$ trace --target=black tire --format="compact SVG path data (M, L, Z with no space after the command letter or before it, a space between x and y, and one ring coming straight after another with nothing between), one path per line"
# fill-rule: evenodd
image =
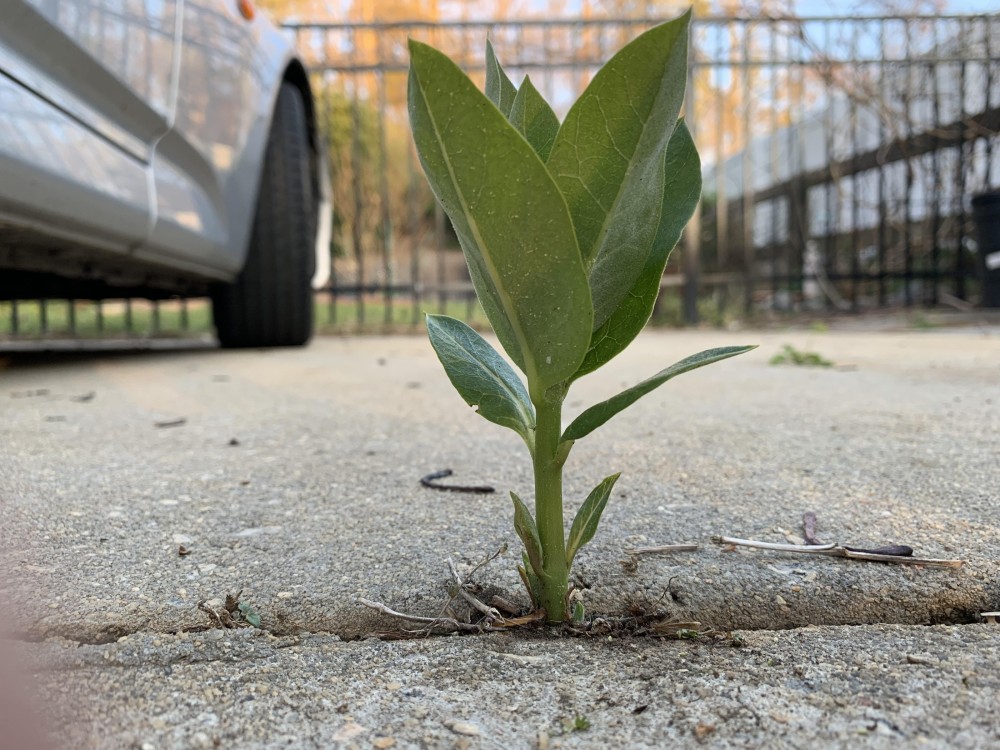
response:
M278 95L267 144L250 242L245 265L235 284L217 287L212 296L214 321L220 345L229 348L293 346L304 345L311 337L313 326L313 301L310 283L315 270L316 207L305 106L300 91L290 84L283 83Z

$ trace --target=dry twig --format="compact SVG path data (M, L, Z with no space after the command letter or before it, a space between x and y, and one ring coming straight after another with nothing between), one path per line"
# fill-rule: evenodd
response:
M452 617L425 617L399 612L379 602L375 602L364 598L358 598L359 603L392 617L412 622L428 624L430 627L445 626L454 631L471 632L478 632L496 630L490 626L462 622Z
M964 560L956 560L932 558L919 558L897 552L887 554L888 550L910 549L901 546L865 551L832 543L817 545L798 545L773 543L722 536L714 538L718 543L748 547L773 551L803 553L845 558L864 561L952 568L962 567Z

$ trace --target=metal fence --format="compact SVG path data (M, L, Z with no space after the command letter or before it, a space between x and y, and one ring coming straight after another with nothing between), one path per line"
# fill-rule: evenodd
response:
M969 200L974 193L1000 187L1000 15L915 17L699 18L694 22L685 113L701 152L705 184L703 201L668 266L655 319L664 322L713 322L768 311L787 313L975 303L979 294ZM422 177L410 139L406 110L407 37L418 38L444 50L482 84L483 48L488 35L515 84L527 74L561 117L599 68L618 48L660 19L584 19L443 23L294 23L285 26L309 66L334 184L333 272L328 289L317 295L319 328L358 329L407 327L419 323L423 311L444 311L473 320L481 316L456 238ZM115 324L134 332L137 308L147 330L164 331L167 319L189 330L209 326L204 304L113 302Z
M1000 16L884 17L870 18L701 18L694 24L686 114L703 158L705 183L703 203L667 269L658 317L666 321L716 320L763 311L849 310L976 301L978 292L969 196L1000 185ZM423 310L465 305L474 312L472 290L453 234L421 177L409 139L405 109L406 39L413 36L442 48L481 82L483 45L488 35L514 82L528 74L561 116L614 51L657 19L577 19L565 21L510 21L489 23L297 24L287 26L311 68L337 183L333 278L320 315L332 323L415 323Z

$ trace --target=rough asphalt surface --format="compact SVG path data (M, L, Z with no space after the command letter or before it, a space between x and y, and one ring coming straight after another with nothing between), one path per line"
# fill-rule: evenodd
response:
M630 636L559 637L545 630L390 642L369 637L401 629L399 623L358 604L362 596L414 614L437 615L448 598L447 557L464 573L506 542L511 550L475 574L485 591L522 603L507 490L531 497L530 464L517 436L472 414L455 394L423 337L318 339L308 350L27 356L0 358L0 566L5 624L30 667L54 737L65 747L658 747L698 743L708 746L1000 747L1000 625L976 624L982 611L1000 610L1000 330L906 333L648 333L611 364L573 387L566 418L696 350L728 344L760 343L760 350L677 378L575 446L565 470L568 514L606 474L623 471L597 536L578 556L575 569L589 616L695 621L706 634L692 641ZM720 546L717 534L786 543L802 537L801 514L816 511L822 540L866 547L907 543L919 556L964 559L958 570L886 565ZM200 602L214 608L239 590L264 629L187 631L212 625ZM451 467L455 484L494 484L492 496L436 492L418 485L422 474ZM786 342L831 359L837 367L822 369L767 364ZM697 542L697 551L629 559L626 547Z

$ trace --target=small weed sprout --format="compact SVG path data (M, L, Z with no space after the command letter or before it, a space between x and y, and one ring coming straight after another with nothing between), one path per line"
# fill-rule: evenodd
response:
M534 604L553 623L582 617L583 610L568 600L568 576L575 555L594 535L619 473L606 477L582 503L566 536L563 513L562 469L574 444L646 394L680 374L751 350L748 346L715 348L686 358L584 412L564 429L561 409L572 382L609 362L635 338L651 316L665 265L701 195L701 168L696 148L679 111L685 98L690 13L647 31L623 48L598 72L562 123L527 77L515 88L487 42L485 95L445 54L411 39L408 93L409 115L417 151L431 187L454 225L480 302L502 347L525 376L526 384L490 344L464 323L446 316L427 315L430 341L456 390L483 418L514 430L527 446L534 466L534 512L513 492L514 526L525 548L519 572Z
M567 725L570 732L585 731L589 730L592 725L589 719L584 715L577 714Z
M786 344L780 353L775 355L769 360L769 364L774 365L783 365L787 364L800 366L829 368L834 366L833 362L826 359L816 352L798 350L794 347Z

